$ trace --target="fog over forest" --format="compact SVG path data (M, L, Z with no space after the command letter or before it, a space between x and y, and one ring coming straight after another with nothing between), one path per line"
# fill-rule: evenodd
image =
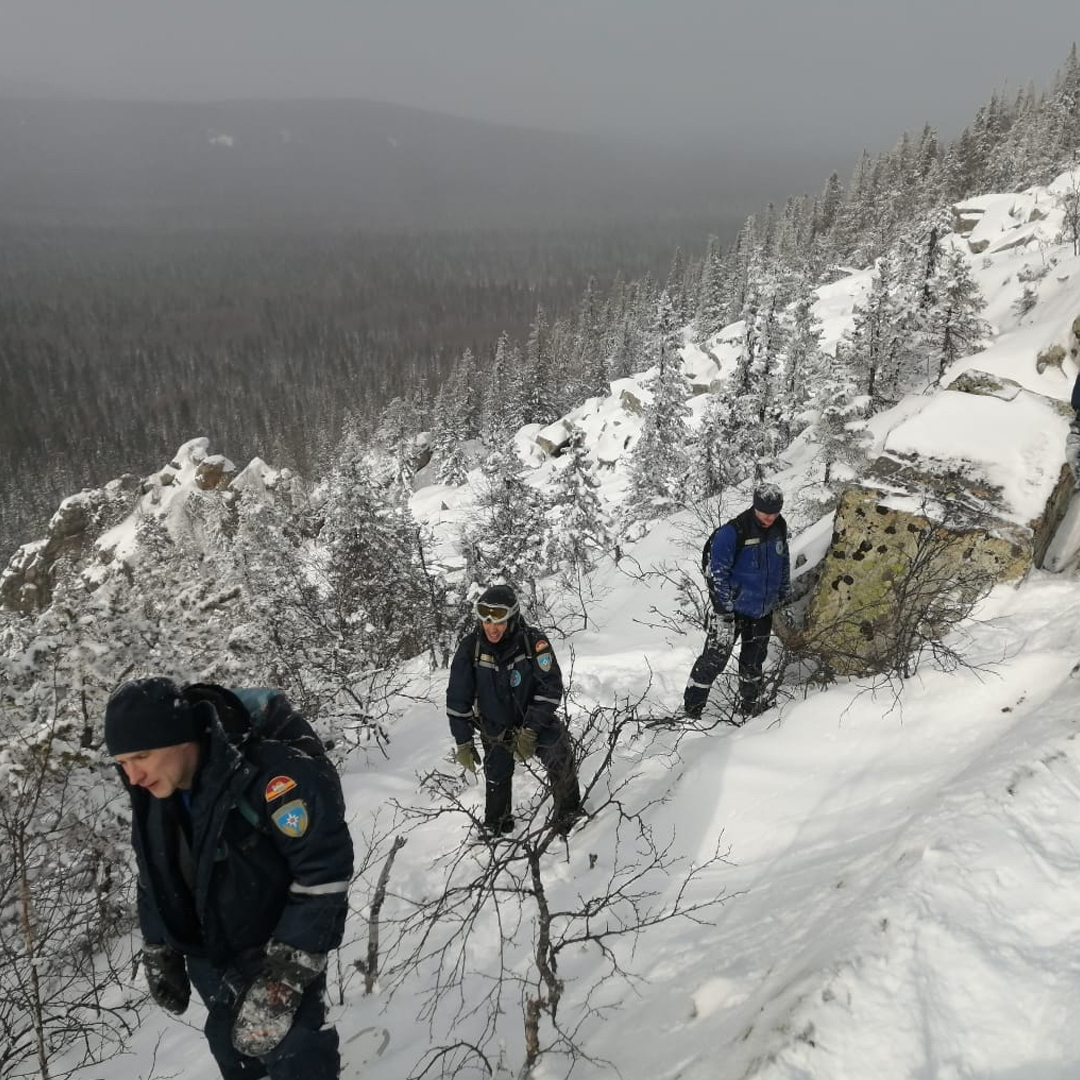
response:
M38 535L61 497L125 471L143 472L187 437L204 434L239 459L255 453L309 473L349 411L369 418L409 385L436 390L450 362L467 349L487 357L503 332L522 342L539 307L550 319L569 315L591 278L603 293L617 280L665 279L677 249L700 254L710 234L730 243L746 215L801 182L825 176L825 163L806 157L781 163L720 154L482 123L408 108L358 101L195 103L110 102L16 96L0 99L0 460L0 552Z

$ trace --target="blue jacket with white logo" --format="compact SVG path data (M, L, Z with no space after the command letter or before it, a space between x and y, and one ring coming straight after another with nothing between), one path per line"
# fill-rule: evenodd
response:
M744 539L738 552L738 532L734 523L728 523L716 533L710 553L710 566L712 599L717 610L760 619L786 599L790 592L790 560L786 538L786 524L780 515L767 530L762 526L752 507L738 516L737 521Z
M486 738L499 739L509 729L525 726L539 733L554 723L563 693L561 672L547 635L518 621L497 644L489 643L479 626L461 640L452 663L446 697L446 708L452 734L458 744L470 741L475 733L474 722Z
M347 911L347 892L353 869L353 850L340 783L333 765L324 757L311 756L287 743L252 736L238 744L230 739L216 716L211 724L187 807L181 791L163 800L126 782L132 801L132 838L139 869L138 906L142 934L148 943L165 943L187 955L206 957L222 967L242 953L259 949L272 939L309 952L325 952L340 945Z

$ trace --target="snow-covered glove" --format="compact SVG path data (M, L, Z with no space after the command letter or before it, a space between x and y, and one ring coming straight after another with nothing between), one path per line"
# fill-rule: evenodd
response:
M718 612L714 614L711 629L712 636L716 646L721 648L730 646L734 642L735 630L734 613L730 611Z
M480 761L474 743L470 742L457 744L454 753L454 757L459 765L475 774L477 771Z
M158 1006L175 1015L182 1015L188 1007L191 988L183 955L165 944L146 944L142 951L142 962L150 994Z
M524 762L530 759L536 751L538 735L532 728L522 727L517 729L514 735L514 755L517 760Z
M263 973L256 977L248 987L237 1011L232 1030L232 1044L240 1053L253 1057L261 1057L277 1047L291 1028L305 988L326 970L327 954L307 952L272 940L267 944Z

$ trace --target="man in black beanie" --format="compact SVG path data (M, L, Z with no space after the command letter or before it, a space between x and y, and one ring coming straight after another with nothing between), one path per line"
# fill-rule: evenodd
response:
M105 744L117 762L132 802L132 838L139 868L138 913L144 943L143 964L152 998L174 1015L186 1011L193 983L208 1008L204 1033L225 1080L336 1080L339 1072L338 1039L334 1028L323 1028L326 953L341 944L353 853L339 780L308 725L276 690L228 690L205 684L183 689L166 677L125 682L110 699L105 714Z
M565 837L582 814L579 785L568 732L558 713L563 693L562 674L547 635L523 622L516 594L508 584L486 588L474 605L477 624L461 641L452 662L446 696L446 708L458 763L475 774L480 762L473 736L479 734L484 751L483 768L486 784L484 828L489 835L509 834L514 828L511 793L515 758L523 763L536 754L546 769L553 798L551 826Z
M783 495L778 485L763 482L755 489L752 506L714 532L706 546L705 572L712 608L707 618L705 647L693 666L684 694L684 714L693 719L700 718L714 681L727 664L737 638L742 642L739 657L739 711L744 718L755 715L765 707L759 700L763 684L763 666L767 653L774 609L790 595L790 565L786 523L781 514Z

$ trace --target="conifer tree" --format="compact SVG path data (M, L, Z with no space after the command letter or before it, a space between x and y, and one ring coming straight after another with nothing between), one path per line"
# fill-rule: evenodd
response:
M629 461L631 501L644 517L656 516L666 508L679 503L685 487L688 462L689 429L686 422L690 412L687 402L691 388L683 370L679 349L681 345L681 328L669 297L663 292L657 304L657 313L648 353L655 369L647 384L652 399L646 410L641 434Z
M583 432L572 426L568 448L563 454L550 493L552 518L548 532L547 561L553 566L562 564L578 571L589 571L594 564L596 554L606 547L610 534L608 516L598 495L599 484L590 468Z
M467 472L467 463L463 443L467 436L466 429L460 420L458 388L453 380L447 380L440 389L434 402L431 440L437 478L441 482L455 486L464 484Z
M548 558L548 505L543 491L523 481L520 459L512 446L506 445L489 455L483 466L483 482L474 511L463 529L463 548L470 552L470 571L474 581L487 582L502 579L528 589L532 599L536 599L536 582L551 570Z
M705 499L720 495L726 488L744 479L743 464L737 454L733 454L729 439L735 425L731 417L732 400L728 395L710 394L692 445L692 456L689 481L690 490L696 499Z
M728 299L725 288L727 274L718 238L711 235L703 265L695 315L695 341L704 342L719 332L728 323Z
M520 411L524 423L551 424L561 412L558 406L558 396L554 376L554 361L551 342L551 333L546 315L542 306L537 308L536 316L532 322L522 358L517 388L521 404Z
M928 366L927 380L939 384L950 366L958 359L974 352L989 334L990 326L978 315L986 304L972 275L968 262L960 251L951 250L944 258L939 268L935 290L938 299L932 309L927 313L924 334Z
M811 404L815 387L822 377L826 361L821 351L822 327L814 312L816 293L805 280L801 285L801 292L792 306L784 369L783 405L781 419L781 444L786 446L800 431L805 423L802 418Z
M519 351L505 331L500 336L480 394L481 405L479 426L481 440L489 451L509 440L525 424L521 412L522 401L518 382L521 372L521 360Z
M906 326L906 312L898 292L891 257L885 256L880 259L865 303L854 308L853 328L845 337L845 354L849 359L857 392L869 397L871 410L875 412L893 403L896 399L904 357Z

